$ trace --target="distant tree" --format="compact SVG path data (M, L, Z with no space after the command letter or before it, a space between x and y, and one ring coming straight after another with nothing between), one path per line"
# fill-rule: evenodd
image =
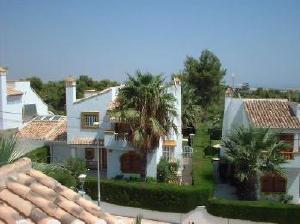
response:
M48 105L50 110L55 113L61 114L65 114L65 83L63 80L57 81L50 81L45 83L39 78L35 76L26 79L31 82L31 86L42 98ZM103 80L97 81L88 76L84 75L79 77L77 81L77 98L83 98L84 90L89 89L94 89L100 91L106 88L113 86L117 86L119 84L115 81L107 80Z
M30 84L33 89L38 93L40 93L43 88L43 83L41 79L38 77L34 76L26 79L31 82L30 83Z
M198 106L199 101L199 97L195 95L195 89L191 87L186 83L183 82L182 85L182 123L184 127L196 126L196 122L200 121L201 116L201 109L199 105Z
M224 77L226 73L226 70L222 68L222 65L218 57L208 50L204 50L201 54L200 58L196 59L192 57L187 57L184 66L184 70L182 74L183 78L190 86L195 88L196 94L199 98L199 104L204 108L205 108L214 102L218 100L222 92L223 88L221 84Z

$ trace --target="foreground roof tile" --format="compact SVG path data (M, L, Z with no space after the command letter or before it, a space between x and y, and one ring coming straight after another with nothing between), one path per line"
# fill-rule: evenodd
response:
M116 223L116 219L110 215L102 211L101 208L96 205L92 202L85 199L72 190L62 185L52 178L38 171L31 168L31 161L27 158L23 158L11 164L0 167L0 183L2 184L0 188L0 224L12 224L16 223L29 224L85 224L83 223L92 224L111 224Z

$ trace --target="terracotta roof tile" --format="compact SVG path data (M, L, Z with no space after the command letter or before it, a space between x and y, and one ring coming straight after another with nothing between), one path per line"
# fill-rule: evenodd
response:
M7 95L11 96L18 95L23 95L23 92L18 90L11 86L7 86Z
M43 140L50 141L66 141L67 123L67 121L65 117L60 118L62 119L56 120L35 120L35 119L26 124L17 134L18 137L23 138L27 138Z
M264 128L300 128L300 120L294 113L287 100L275 99L244 99L244 103L245 109L250 121L255 127Z
M66 224L95 224L116 223L116 219L110 215L103 212L100 207L97 206L92 202L85 199L75 192L61 184L52 178L38 171L31 168L31 161L27 158L23 158L11 164L0 167L0 179L3 185L0 189L0 224L22 223L27 224L57 224L61 223Z

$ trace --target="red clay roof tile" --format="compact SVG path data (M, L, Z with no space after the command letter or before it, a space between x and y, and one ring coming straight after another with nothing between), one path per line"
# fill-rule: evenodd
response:
M250 121L255 127L264 128L280 128L289 129L287 128L300 129L300 119L296 116L292 109L287 100L277 99L244 99L245 110L248 115Z

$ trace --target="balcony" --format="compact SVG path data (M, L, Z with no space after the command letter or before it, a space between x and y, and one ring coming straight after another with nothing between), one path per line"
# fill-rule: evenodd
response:
M117 133L112 130L108 131L106 131L104 137L104 147L111 149L116 149L120 150L129 148L131 145L129 141L128 142L128 137L129 137L128 133Z
M281 153L286 160L294 160L294 152L290 151L285 151L281 152Z

